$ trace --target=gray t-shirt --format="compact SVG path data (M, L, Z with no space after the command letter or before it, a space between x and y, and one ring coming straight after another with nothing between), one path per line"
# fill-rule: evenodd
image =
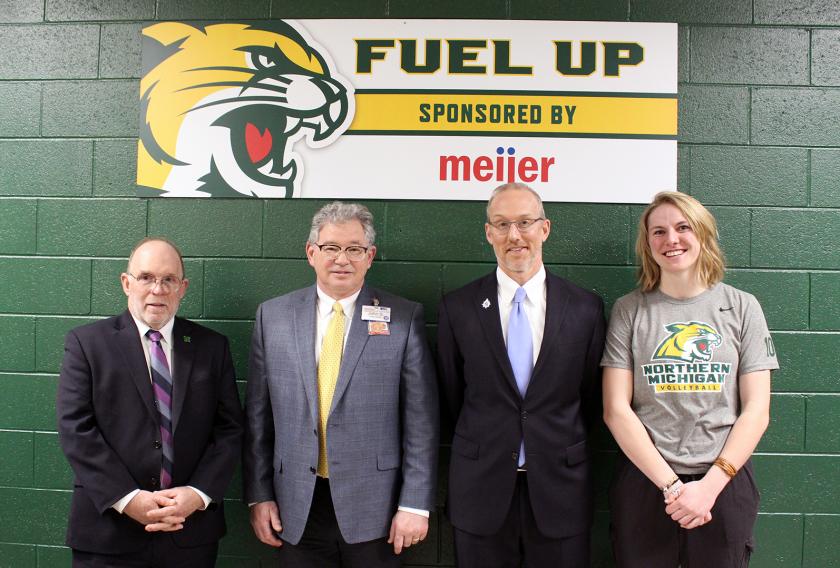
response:
M655 446L672 468L679 474L705 473L720 453L730 430L740 412L738 377L753 371L779 369L775 351L761 307L754 296L720 282L698 296L685 300L674 299L658 291L644 293L636 290L618 300L612 310L601 366L632 370L634 378L632 408L646 428Z

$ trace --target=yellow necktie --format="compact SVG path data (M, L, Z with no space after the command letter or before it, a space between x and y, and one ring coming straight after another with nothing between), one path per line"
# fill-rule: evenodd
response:
M333 316L329 323L323 340L318 369L319 413L319 446L318 475L325 478L329 475L327 457L326 434L327 423L340 367L343 349L345 322L343 308L339 302L335 302L333 306Z

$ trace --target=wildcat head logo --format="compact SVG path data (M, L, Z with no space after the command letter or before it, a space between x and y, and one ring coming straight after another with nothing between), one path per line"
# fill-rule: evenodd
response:
M711 360L713 348L721 344L722 338L720 334L708 324L697 322L675 323L666 325L665 330L671 334L661 342L655 351L652 360L675 360L689 362L705 362Z
M177 22L159 23L143 29L144 76L141 82L141 124L138 157L138 185L162 190L167 196L290 197L298 194L303 174L303 162L292 146L303 137L309 147L318 148L331 144L349 127L353 114L352 86L342 77L331 73L326 58L296 29L282 20L253 24L227 23L199 27Z

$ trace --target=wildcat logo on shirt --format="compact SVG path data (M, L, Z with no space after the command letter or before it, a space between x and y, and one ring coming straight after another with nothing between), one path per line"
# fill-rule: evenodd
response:
M731 371L731 363L717 363L711 361L714 351L722 342L723 338L710 324L692 321L687 323L678 322L665 325L664 329L669 335L662 340L654 351L650 364L642 365L643 374L656 392L719 392Z
M330 69L325 52L289 23L279 20L267 22L194 25L178 22L162 22L143 29L144 76L141 81L141 116L137 182L141 187L159 189L166 196L293 197L300 193L304 162L294 150L294 144L304 138L308 147L321 148L334 142L349 126L354 114L353 85Z

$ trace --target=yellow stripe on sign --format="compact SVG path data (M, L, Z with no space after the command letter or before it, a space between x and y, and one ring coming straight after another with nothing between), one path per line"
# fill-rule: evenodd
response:
M606 96L576 96L497 94L418 93L357 93L355 97L356 111L349 131L379 131L384 133L408 131L482 133L506 132L543 134L598 134L632 136L677 136L677 98L669 98Z
M655 390L656 393L663 392L719 392L721 389L721 384L708 383L706 384L657 384Z

